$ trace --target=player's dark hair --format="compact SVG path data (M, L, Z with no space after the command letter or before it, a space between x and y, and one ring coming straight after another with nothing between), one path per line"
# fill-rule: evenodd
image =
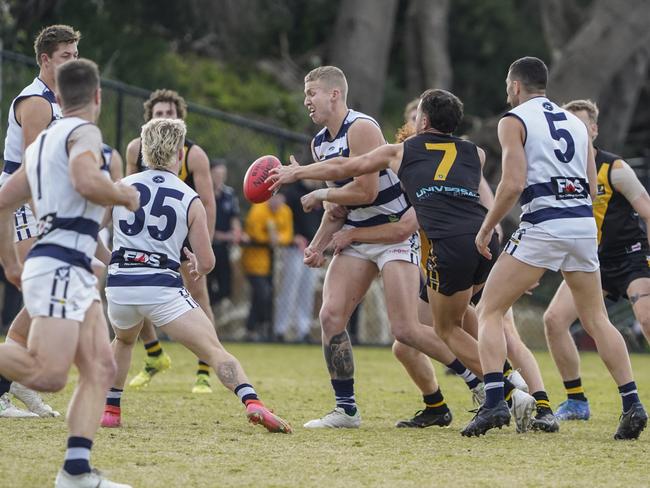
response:
M422 113L426 115L429 121L431 127L443 133L453 133L459 125L463 117L463 104L460 99L450 92L442 89L428 89L420 96Z
M100 79L98 67L93 61L83 58L70 61L58 67L56 74L56 83L58 95L64 110L69 110L85 106L92 101L95 94L100 85Z
M45 27L38 34L34 42L34 49L37 63L40 65L41 63L40 54L46 54L51 57L61 43L68 44L80 41L81 37L80 32L75 30L71 26L60 24Z
M154 105L161 102L170 103L175 105L178 118L185 120L187 113L187 104L184 98L177 93L176 91L168 89L158 89L151 93L150 98L143 103L144 111L144 119L146 123L151 120L153 116L153 109Z
M548 77L548 69L545 63L539 58L527 56L514 61L509 68L510 79L519 81L528 92L543 91L546 89Z

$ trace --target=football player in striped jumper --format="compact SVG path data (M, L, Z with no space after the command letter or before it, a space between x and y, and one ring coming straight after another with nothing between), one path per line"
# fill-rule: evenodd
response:
M206 210L209 229L215 229L216 207L208 157L204 150L197 144L186 137L183 147L183 157L178 174L180 179L197 192ZM171 367L171 358L162 348L154 326L146 319L140 335L146 351L145 366L129 383L130 387L138 388L147 386L154 375ZM157 118L185 119L187 115L187 105L183 97L173 90L159 89L153 92L143 105L145 122ZM182 255L180 272L184 277L186 287L202 308L213 324L214 318L209 296L206 276L195 281L190 279L188 265L185 255ZM139 137L128 143L126 155L126 174L130 175L147 169L142 152L141 141ZM192 393L212 393L209 378L209 365L199 358L195 383L192 389Z
M234 392L244 405L250 422L262 425L271 432L291 433L289 424L266 408L247 378L238 360L224 349L209 318L183 285L180 269L181 251L187 256L192 278L196 280L206 275L214 266L215 260L211 245L205 209L197 193L177 176L183 153L183 144L186 131L185 122L177 119L153 119L143 126L141 136L144 160L150 169L127 177L122 181L140 192L140 207L134 212L119 206L113 209L113 249L106 285L109 319L115 332L115 339L112 344L117 367L117 374L112 388L108 391L102 425L106 427L119 427L121 423L121 395L129 368L133 349L145 319L182 344L213 367L224 386ZM183 245L187 238L193 251Z
M510 239L488 279L478 308L480 357L485 376L486 402L462 433L467 436L477 436L509 422L510 416L503 400L503 376L501 368L507 352L503 326L504 314L520 296L540 279L547 269L562 272L566 284L571 292L580 321L594 339L599 353L616 383L622 400L622 412L615 439L636 439L647 424L647 414L639 399L626 346L621 334L609 321L603 299L599 270L597 230L591 203L597 192L597 174L592 145L585 124L573 114L552 102L545 94L548 75L547 66L539 58L525 57L512 62L506 80L508 103L514 108L501 119L497 133L502 147L502 176L496 193L494 206L489 211L476 238L476 248L486 257L491 256L488 246L495 227L519 199L522 207L521 223Z
M650 252L647 232L640 223L644 220L647 228L650 223L650 196L630 167L622 158L595 146L595 157L598 173L598 193L593 205L598 231L598 253L601 270L601 284L604 293L613 300L623 297L629 300L635 316L643 327L646 338L650 341ZM580 376L580 358L575 344L569 331L571 324L579 317L567 284L562 282L544 316L545 329L548 345L563 380L568 399L560 405L556 414L560 420L587 420L590 415L589 404L583 388ZM598 107L591 100L573 100L562 107L573 113L586 124L592 144L598 134Z
M99 228L105 214L105 206L123 205L133 210L138 208L138 193L134 188L112 182L101 168L103 162L101 132L95 124L102 106L98 67L89 60L74 60L60 66L56 73L58 94L64 117L39 134L25 152L24 165L10 177L0 190L0 255L7 277L22 287L26 310L31 318L28 348L13 344L0 344L0 373L39 391L59 391L65 387L69 370L74 362L79 372L79 380L66 411L69 434L64 465L56 477L55 486L61 488L96 486L123 488L127 486L109 481L89 466L90 450L101 418L104 393L113 381L115 370L102 303L90 263L96 251ZM31 197L39 224L39 240L29 252L22 271L9 236L13 230L7 214Z
M43 28L35 39L34 48L39 69L39 74L12 102L9 109L7 129L4 148L4 163L0 179L0 186L21 166L24 149L34 141L37 135L53 121L62 117L61 109L56 100L56 88L55 71L58 66L78 57L77 45L81 36L79 32L66 25L54 25ZM17 383L12 383L0 376L0 417L47 416L59 416L58 412L52 410L50 406L45 404L37 393ZM30 205L26 204L16 209L14 214L15 234L13 240L22 263L37 237L37 226ZM26 346L30 320L23 307L14 319L7 334L7 342L12 342ZM26 404L31 412L21 411L9 403L8 390Z
M438 333L458 359L477 376L483 377L478 351L478 343L463 327L467 314L475 313L469 307L471 297L481 289L491 268L493 260L480 255L473 244L475 236L487 211L480 201L478 192L485 153L471 142L452 135L463 117L463 103L453 94L445 90L431 89L422 93L416 120L417 135L400 144L384 145L366 154L351 158L339 157L323 162L300 167L293 158L293 164L273 169L269 180L276 179L272 188L301 179L337 180L342 178L365 174L389 168L398 175L405 191L414 207L417 218L429 241L430 249L427 261L427 292ZM435 358L435 349L430 351L431 331L406 312L406 319L401 325L403 329L392 330L396 340ZM517 431L527 431L536 400L524 391L517 389L506 378L505 386L517 424ZM416 299L419 288L419 273L416 266L414 277L400 282L400 286L409 293L401 304L403 309L417 311ZM498 241L495 235L489 246L497 251Z

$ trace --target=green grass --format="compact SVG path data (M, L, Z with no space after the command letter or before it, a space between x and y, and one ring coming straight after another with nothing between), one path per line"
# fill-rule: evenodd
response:
M306 421L326 413L332 406L332 397L320 347L234 344L227 348L239 358L263 400L293 424L294 435L269 434L262 428L247 424L241 404L213 378L213 395L191 395L196 360L183 348L174 344L163 344L174 360L171 370L158 377L143 391L126 390L123 399L123 429L99 431L91 461L118 481L127 482L136 487L211 487L220 486L295 487L458 486L649 486L647 461L650 448L650 432L645 432L640 441L616 442L612 440L621 406L615 386L596 354L583 354L583 381L591 402L592 421L564 423L558 435L540 433L516 434L513 427L488 433L486 437L466 439L458 433L470 419L471 398L462 380L444 375L437 366L442 389L455 417L449 429L430 428L415 430L393 428L395 421L409 416L420 407L419 394L388 349L359 348L355 351L357 367L357 396L363 420L361 430L307 431L300 426ZM62 419L20 420L1 419L0 424L0 486L25 487L51 486L63 456L66 430ZM537 353L553 406L563 400L562 384L547 353ZM650 405L650 355L636 355L632 359L642 397ZM64 411L71 392L70 384L63 393L47 397L55 408ZM140 368L143 352L138 345L130 377Z

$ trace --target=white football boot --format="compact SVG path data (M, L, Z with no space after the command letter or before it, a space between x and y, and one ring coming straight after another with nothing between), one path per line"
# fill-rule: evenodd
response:
M132 486L111 481L102 476L100 472L94 469L90 473L86 473L78 475L71 475L61 468L56 477L55 484L55 488L132 488Z
M361 418L358 408L355 414L351 416L346 413L344 409L340 407L337 407L322 418L311 420L304 424L304 428L312 429L325 428L360 428Z
M10 392L17 398L26 405L29 410L40 417L59 417L60 413L54 410L42 400L41 396L36 391L32 390L17 382L12 382L10 389Z
M13 405L7 392L0 397L0 417L5 418L23 418L38 417L38 415L32 412L25 410L23 410Z
M533 418L533 414L536 409L536 401L534 397L523 391L515 388L512 393L511 400L512 404L510 408L511 413L515 420L516 426L516 432L521 433L526 432L529 428Z

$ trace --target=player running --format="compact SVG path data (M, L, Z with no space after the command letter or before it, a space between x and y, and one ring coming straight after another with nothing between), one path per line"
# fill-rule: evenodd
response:
M64 117L39 134L35 141L25 150L25 164L0 188L0 256L8 279L19 286L21 281L26 310L31 318L28 347L5 343L0 346L0 373L39 391L59 391L65 387L70 368L74 362L79 372L79 380L69 404L67 418L69 433L64 465L56 477L55 486L59 488L98 486L109 488L127 488L127 485L110 482L89 466L90 451L101 417L104 394L112 382L115 371L102 304L90 263L96 250L99 227L105 213L105 205L124 205L133 210L138 208L138 195L133 187L112 183L101 167L103 163L101 133L95 124L100 112L101 96L98 67L89 60L73 60L59 67L56 73L58 93ZM39 224L39 241L28 254L22 273L10 236L13 230L7 214L31 197Z
M271 432L291 433L289 424L266 408L249 382L238 360L222 347L211 321L185 288L179 271L181 251L188 257L190 274L195 280L207 274L214 266L214 255L212 251L205 210L197 194L176 176L183 156L183 146L186 130L183 120L154 119L143 126L141 137L143 156L149 170L126 177L123 182L137 188L140 194L140 206L135 213L117 206L113 210L113 251L107 279L106 291L109 318L116 335L112 345L117 366L116 380L107 395L102 427L119 427L121 423L121 396L131 361L132 351L145 319L149 320L172 338L181 343L213 367L224 386L234 392L245 406L249 422L261 424ZM194 252L182 246L187 238Z

